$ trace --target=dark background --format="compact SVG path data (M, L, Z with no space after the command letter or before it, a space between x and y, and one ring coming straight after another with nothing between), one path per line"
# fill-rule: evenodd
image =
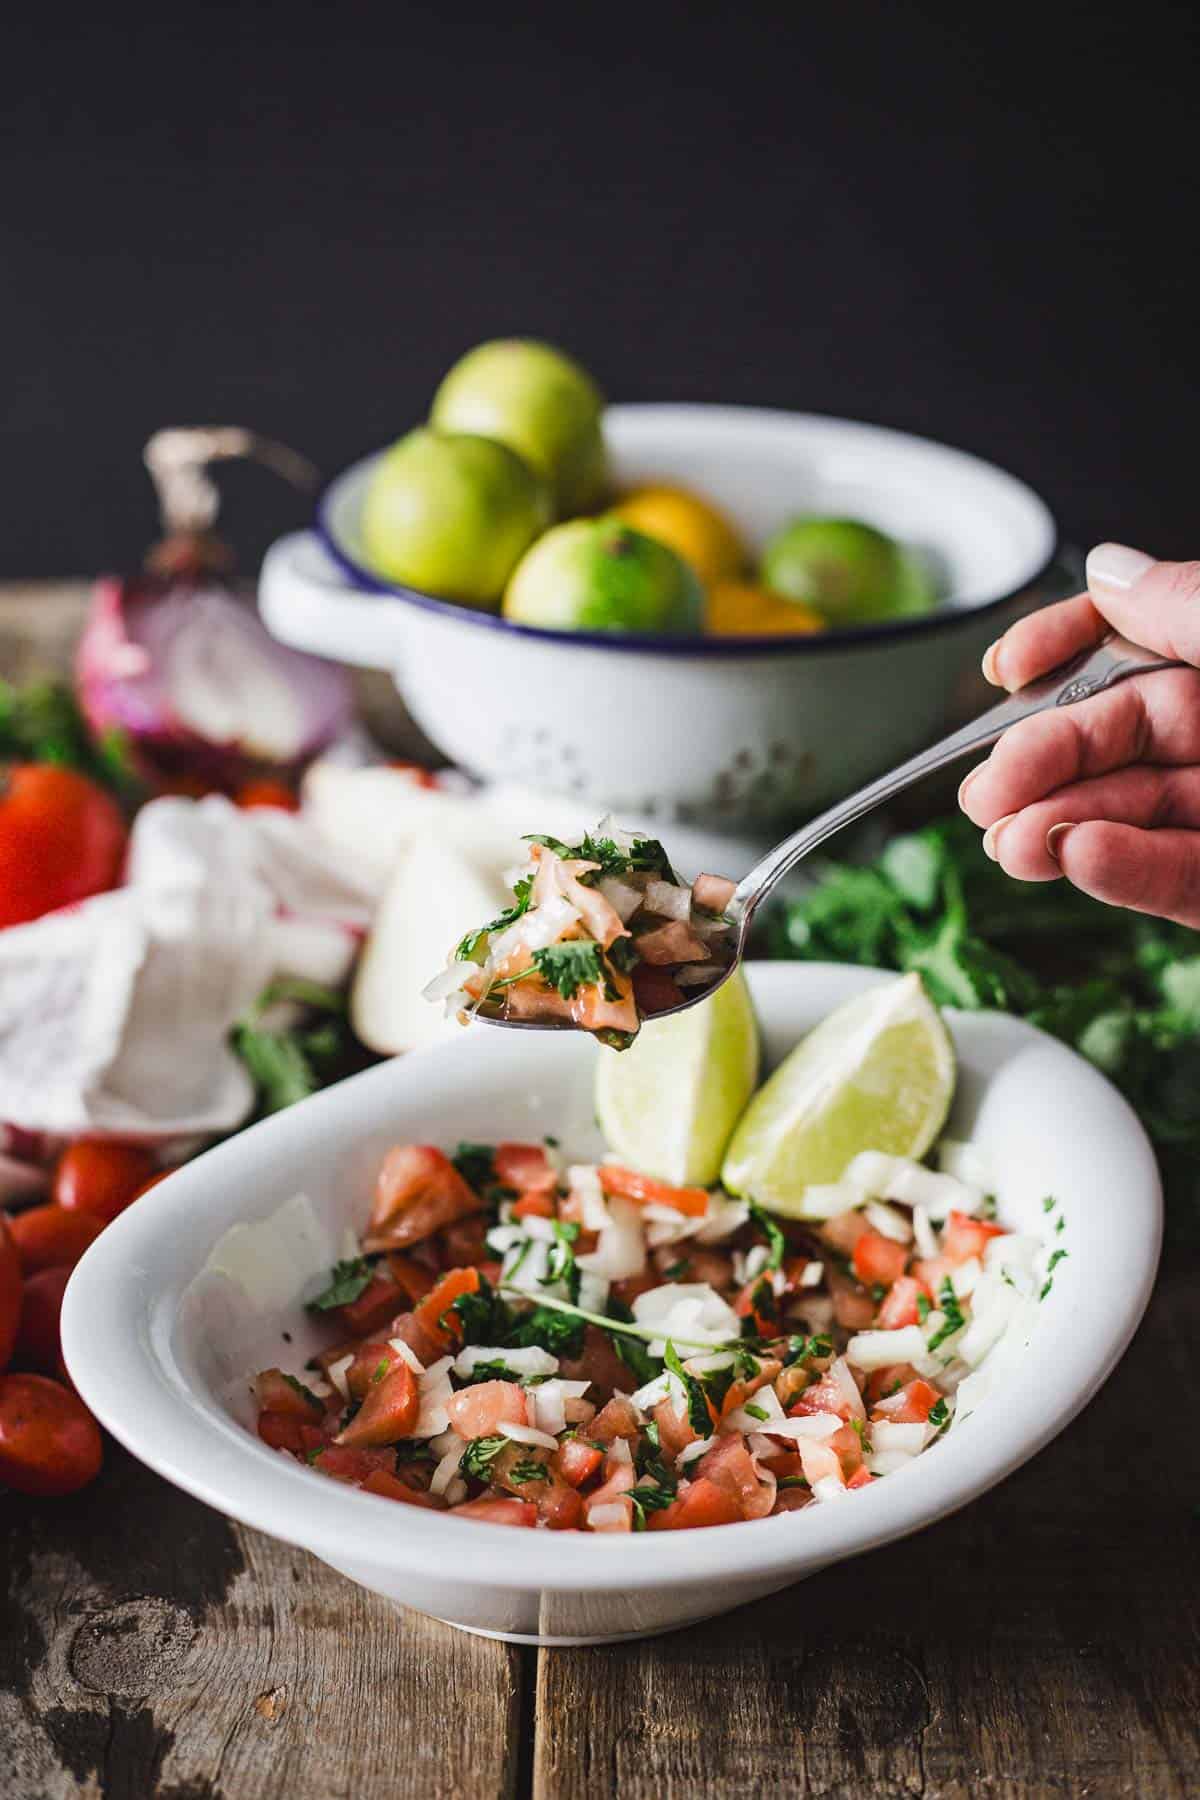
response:
M1192 6L1010 8L824 5L337 8L294 3L71 14L29 6L8 32L0 250L0 339L7 368L0 442L5 499L0 576L79 573L137 560L155 522L138 452L160 423L243 422L295 444L329 472L420 418L440 372L472 341L506 332L541 334L577 352L614 398L715 398L847 413L947 438L1009 465L1044 491L1068 532L1085 542L1113 535L1165 554L1200 553L1196 503L1197 29ZM230 474L227 522L250 561L301 509L267 474Z

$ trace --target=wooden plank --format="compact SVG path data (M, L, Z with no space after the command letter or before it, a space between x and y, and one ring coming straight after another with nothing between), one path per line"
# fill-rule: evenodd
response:
M522 1667L519 1651L392 1608L301 1552L240 1528L159 1480L110 1443L104 1474L94 1487L66 1501L29 1501L10 1494L0 1502L0 1798L11 1800L70 1800L79 1795L128 1800L427 1800L503 1800L515 1790Z
M1043 1455L981 1501L916 1538L825 1572L757 1606L673 1636L606 1649L552 1652L541 1657L533 1792L543 1800L578 1800L618 1790L624 1800L714 1800L819 1795L834 1800L911 1795L933 1800L1024 1800L1053 1795L1181 1800L1200 1791L1200 1686L1194 1509L1200 1489L1200 1450L1187 1422L1193 1363L1196 1261L1176 1251L1133 1351L1098 1401Z

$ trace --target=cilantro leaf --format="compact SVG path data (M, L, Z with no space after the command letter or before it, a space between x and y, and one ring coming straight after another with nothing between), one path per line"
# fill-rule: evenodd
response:
M706 1438L712 1433L713 1422L704 1388L699 1379L685 1369L673 1344L669 1340L665 1344L665 1366L684 1385L688 1422L700 1438Z
M600 947L594 940L579 939L560 942L535 950L532 954L533 963L548 985L553 988L565 999L571 999L581 987L604 984L606 972Z
M309 1311L327 1311L352 1302L357 1299L369 1284L372 1278L372 1269L365 1259L360 1257L336 1262L331 1271L329 1284L322 1292L306 1304Z
M461 1140L450 1160L469 1185L477 1192L481 1192L494 1181L494 1146Z
M757 1202L750 1200L748 1203L750 1216L754 1223L765 1236L769 1247L769 1257L765 1266L769 1272L781 1268L787 1246L783 1231L775 1221Z
M938 1305L944 1315L943 1323L928 1341L927 1345L928 1351L933 1351L965 1325L965 1318L949 1276L943 1279L938 1295Z
M473 1478L486 1483L491 1480L491 1466L510 1441L505 1436L478 1437L468 1445L459 1461L459 1471L464 1477Z

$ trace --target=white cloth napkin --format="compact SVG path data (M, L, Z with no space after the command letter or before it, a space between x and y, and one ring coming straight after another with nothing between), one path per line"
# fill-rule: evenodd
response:
M376 885L299 817L272 809L240 810L220 797L197 801L167 797L150 803L138 814L131 839L126 887L0 933L0 1119L30 1131L71 1135L90 1133L157 1140L230 1130L247 1116L254 1096L246 1071L228 1047L228 1031L274 977L287 974L335 984L345 979L370 918Z

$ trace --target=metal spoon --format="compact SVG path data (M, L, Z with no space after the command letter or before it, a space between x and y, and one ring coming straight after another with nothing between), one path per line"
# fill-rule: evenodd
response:
M1015 724L1036 714L1085 700L1139 673L1187 665L1152 653L1114 633L1055 670L1020 689L971 722L824 811L767 853L739 883L725 913L735 931L731 961L723 974L678 1005L652 1014L653 1019L672 1016L710 997L743 960L755 913L784 877L828 838L919 781L971 752L990 748ZM479 1015L489 1023L519 1029L576 1029L571 1022L559 1019L517 1020Z

